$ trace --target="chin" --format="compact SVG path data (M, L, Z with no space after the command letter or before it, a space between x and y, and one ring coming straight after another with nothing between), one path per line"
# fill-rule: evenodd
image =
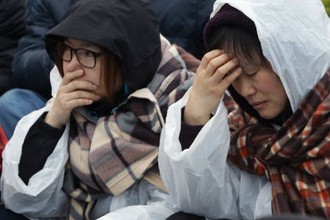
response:
M267 114L263 114L259 112L259 114L263 119L270 120L274 119L279 115L277 114L271 114L269 111Z

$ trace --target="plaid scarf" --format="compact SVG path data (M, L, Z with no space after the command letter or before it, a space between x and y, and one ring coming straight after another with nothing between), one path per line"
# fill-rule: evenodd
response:
M144 179L159 188L165 191L159 173L157 165L158 148L161 129L169 106L182 97L191 85L193 73L187 70L196 70L200 62L181 48L162 43L163 58L157 72L148 87L132 93L125 102L118 106L111 115L99 118L96 122L77 111L74 112L70 125L69 153L70 157L65 174L64 190L71 198L70 214L69 219L90 219L90 214L97 199L103 197L120 194L142 179Z
M330 218L330 95L329 91L330 87L330 69L307 95L293 115L287 120L279 130L257 124L255 119L245 117L241 114L232 113L229 118L229 123L232 130L236 130L232 133L231 140L231 146L229 154L229 159L243 170L258 175L266 175L272 186L272 210L274 215L286 213L299 213L305 215L321 216L326 218Z

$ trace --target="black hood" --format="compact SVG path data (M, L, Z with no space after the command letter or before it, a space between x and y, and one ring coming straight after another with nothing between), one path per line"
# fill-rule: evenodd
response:
M101 46L117 56L121 62L121 67L125 80L131 92L146 86L150 81L155 73L161 61L161 50L159 30L157 19L148 1L144 0L80 0L70 9L62 21L48 32L45 37L47 50L51 58L57 41L61 41L65 38L73 38L85 41Z

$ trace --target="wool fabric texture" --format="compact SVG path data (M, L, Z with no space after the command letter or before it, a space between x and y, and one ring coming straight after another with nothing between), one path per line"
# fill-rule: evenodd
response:
M277 130L270 126L264 126L256 123L255 117L248 119L247 114L232 112L230 115L230 121L231 129L236 130L231 136L231 148L229 154L229 160L242 169L256 175L266 175L272 185L272 209L274 215L281 215L284 213L297 213L328 218L330 217L330 180L329 176L330 168L329 162L330 156L330 147L329 143L330 129L330 120L329 116L330 106L330 69L324 76L305 97L295 113L287 120L279 130ZM247 120L251 122L245 124Z
M225 4L207 23L204 29L204 43L208 42L208 41L212 35L214 30L216 30L219 26L224 25L231 25L239 27L251 33L257 37L257 33L256 28L253 21L245 15L245 14L233 7L228 4Z
M183 95L191 85L193 73L183 70L195 70L199 64L198 60L183 49L162 42L163 59L157 73L147 87L131 94L125 102L118 106L113 114L99 118L96 123L86 117L80 112L74 112L71 124L69 150L71 155L75 155L66 166L66 170L63 189L71 198L69 219L81 220L89 219L94 205L98 198L111 195L117 196L142 179L154 185L160 189L166 191L161 180L157 163L159 139L168 107L183 96Z

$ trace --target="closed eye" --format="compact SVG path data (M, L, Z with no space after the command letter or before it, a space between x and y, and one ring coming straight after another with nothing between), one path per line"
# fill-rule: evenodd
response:
M258 71L250 73L245 73L250 77L255 76L256 75Z

